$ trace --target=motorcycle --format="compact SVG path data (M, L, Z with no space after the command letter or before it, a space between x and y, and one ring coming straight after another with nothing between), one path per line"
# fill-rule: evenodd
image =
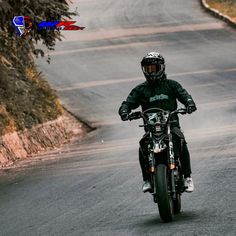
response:
M150 180L152 188L150 192L153 196L154 203L157 203L161 219L165 222L169 222L173 220L173 215L179 213L181 209L181 194L185 191L184 180L182 172L180 160L174 156L174 152L173 139L172 141L171 123L176 122L172 120L173 115L178 114L187 114L186 109L181 108L171 112L156 108L152 108L141 112L134 112L129 115L129 121L133 120L143 118L144 124L138 126L144 128L146 132L145 137L148 137L148 143L147 147L148 151L148 167L147 169L150 175Z

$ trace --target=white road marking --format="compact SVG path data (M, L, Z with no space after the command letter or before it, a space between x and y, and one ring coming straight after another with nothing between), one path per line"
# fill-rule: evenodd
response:
M172 26L162 26L158 25L150 27L151 26L131 28L113 29L106 30L102 29L98 31L92 32L86 32L86 30L82 31L78 34L73 34L69 33L68 35L64 35L66 39L63 43L72 42L87 41L106 40L110 40L118 38L122 38L134 36L150 35L168 33L182 32L203 30L222 29L224 28L222 23L216 22L212 23L190 24ZM98 50L106 50L124 48L134 46L138 47L142 46L151 45L159 43L164 44L168 44L165 42L154 41L150 42L134 42L122 44L103 46L88 47L86 48L74 49L50 52L49 55L55 56L68 54Z
M101 29L97 31L91 32L87 32L86 29L78 34L72 34L64 35L66 40L66 42L70 42L75 41L75 42L82 41L89 41L106 40L110 40L116 38L121 38L133 36L137 36L157 34L181 32L194 31L205 30L222 29L224 28L223 23L219 22L214 22L212 23L189 24L188 24L169 26L166 25L162 26L159 25L149 26L131 28L127 28L105 29ZM67 53L66 50L65 53Z
M112 84L126 83L138 81L142 81L145 79L142 77L135 77L133 78L120 79L108 80L101 80L84 82L78 83L71 87L67 87L61 88L63 87L56 87L57 91L67 91L81 89L94 87L99 86L111 85ZM195 71L184 72L178 73L169 74L168 77L173 77L191 75L202 74L215 73L234 72L236 71L236 68L227 68L222 70L216 69L210 69ZM210 86L213 84L211 83L208 83L204 86ZM203 84L201 85L196 85L199 86L203 86L205 85Z

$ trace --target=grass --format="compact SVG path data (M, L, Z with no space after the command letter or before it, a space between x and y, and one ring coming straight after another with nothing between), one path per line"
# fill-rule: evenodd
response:
M22 130L26 128L31 128L32 126L56 119L57 117L63 113L63 109L59 102L55 91L51 89L49 85L40 73L37 72L35 68L27 68L24 73L20 73L14 69L9 69L0 63L0 136L10 132ZM1 60L1 54L0 57Z
M206 0L210 7L211 7L226 15L230 16L234 20L236 21L236 0Z

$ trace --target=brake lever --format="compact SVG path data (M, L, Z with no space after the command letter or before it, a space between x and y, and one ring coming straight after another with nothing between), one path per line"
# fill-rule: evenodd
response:
M187 113L187 109L181 109L177 112L183 115Z
M139 125L139 127L146 127L148 125L146 124L142 125Z

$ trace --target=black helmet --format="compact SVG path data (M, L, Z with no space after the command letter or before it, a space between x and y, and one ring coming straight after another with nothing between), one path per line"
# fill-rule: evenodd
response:
M142 59L141 63L141 67L145 77L146 78L148 82L155 82L161 80L163 77L164 79L165 71L165 61L164 57L157 52L150 52Z

